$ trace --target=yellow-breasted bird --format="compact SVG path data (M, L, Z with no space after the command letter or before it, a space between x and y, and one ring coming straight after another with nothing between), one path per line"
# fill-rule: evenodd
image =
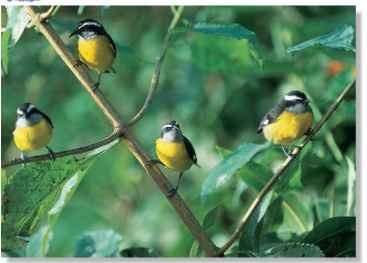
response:
M17 119L15 127L13 134L15 144L21 152L21 158L25 161L26 157L23 152L35 150L46 147L49 152L52 159L54 159L54 152L47 146L52 136L53 129L53 125L50 118L44 113L39 110L32 104L27 102L23 104L17 108Z
M100 83L102 74L105 73L115 72L112 66L117 52L115 44L111 37L100 23L95 20L91 19L87 19L79 22L75 29L69 36L70 38L76 35L78 36L78 40L77 47L80 61L76 65L85 64L90 68L95 70L98 74L98 78L97 82L94 86L94 90L98 88Z
M154 163L160 163L168 168L173 170L179 172L179 176L177 184L169 193L169 196L173 196L178 190L183 173L187 170L194 164L198 166L196 154L193 146L189 140L183 135L179 125L176 121L172 121L162 126L161 130L161 134L159 138L155 141L156 147L156 153L159 160L153 160Z
M313 114L309 105L309 101L304 93L298 90L294 90L287 93L276 106L267 113L263 118L257 130L257 133L263 132L265 138L273 143L282 145L282 150L288 155L290 154L284 148L284 146L288 146L298 139L305 135L311 130L313 119Z

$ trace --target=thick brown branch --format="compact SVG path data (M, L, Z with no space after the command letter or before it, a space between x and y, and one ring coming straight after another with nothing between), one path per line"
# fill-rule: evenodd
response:
M284 162L279 169L273 176L264 186L258 194L250 206L247 210L234 231L227 242L222 246L218 252L217 256L223 256L227 249L229 249L232 245L239 237L241 233L242 233L253 213L266 195L272 188L279 179L284 173L290 165L298 156L302 150L307 144L317 133L332 115L343 100L349 91L355 87L355 81L347 86L335 101L329 108L328 110L314 127L311 132L304 140L302 144L294 149L292 153Z
M46 160L50 160L53 158L59 158L67 156L85 153L91 151L107 144L115 140L119 137L121 136L119 132L115 131L109 136L95 143L80 147L63 151L57 152L55 152L53 156L50 156L50 154L45 154L34 156L28 157L28 158L24 160L19 158L14 159L10 161L3 162L1 165L2 168L6 168L12 166L28 163Z
M179 7L177 11L176 10L172 13L174 13L174 17L169 27L164 40L162 47L161 52L156 62L154 71L151 80L150 86L147 97L146 98L143 105L133 118L129 121L127 125L130 127L132 126L141 119L144 115L148 107L151 103L156 90L158 87L161 68L164 59L169 46L169 43L171 35L173 30L177 24L181 16L183 11L183 7Z
M35 11L34 7L26 6L26 9L35 25L48 41L53 48L91 96L96 103L115 128L116 131L122 134L122 140L127 146L130 151L136 158L146 171L153 179L159 188L176 211L182 220L191 232L200 245L207 256L214 256L217 249L213 242L208 238L205 232L189 208L180 196L179 193L170 198L167 196L172 187L168 180L158 167L150 163L151 158L145 153L132 135L125 129L125 125L120 118L116 111L99 89L95 92L93 92L93 83L88 75L82 67L75 67L76 60L68 50L63 42L48 23L39 19L39 14Z

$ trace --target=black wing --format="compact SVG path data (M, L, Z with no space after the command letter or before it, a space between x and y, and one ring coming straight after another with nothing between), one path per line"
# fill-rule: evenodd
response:
M189 156L194 163L195 164L197 165L197 159L195 151L193 146L189 140L189 139L184 136L183 135L184 143L187 151L189 155Z
M270 124L275 121L278 117L284 110L286 108L286 104L282 102L277 105L265 115L259 125L258 130L257 128L257 133L261 133L264 127Z
M33 110L43 116L50 125L53 129L54 128L53 124L50 118L48 117L50 116L48 116L44 113L37 109L35 109Z
M114 55L114 57L116 57L117 51L116 46L113 40L110 35L106 32L105 31L105 35L109 41L111 45L112 50Z

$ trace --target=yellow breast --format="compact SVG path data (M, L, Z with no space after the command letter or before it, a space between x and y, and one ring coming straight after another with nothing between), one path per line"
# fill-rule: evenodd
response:
M308 112L300 114L297 114L285 111L277 118L277 120L270 124L264 127L263 130L265 138L275 144L280 144L284 145L289 144L298 139L302 137L312 126L313 117L312 112Z
M22 151L26 151L39 149L46 146L49 142L51 138L52 134L52 128L45 119L40 121L40 122L34 125L28 127L16 128L13 133L15 145Z
M104 72L111 69L114 59L113 49L111 44L105 36L99 35L92 39L78 39L78 48L79 54L81 61L89 66L99 72Z
M156 153L159 160L167 167L176 171L182 172L190 168L193 163L188 154L184 142L179 143L163 141L160 137L156 141Z

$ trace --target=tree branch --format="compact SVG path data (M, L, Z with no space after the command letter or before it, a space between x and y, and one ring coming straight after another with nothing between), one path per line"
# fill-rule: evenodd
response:
M332 115L343 100L349 91L355 87L355 80L347 86L335 101L328 109L327 111L320 120L314 127L308 136L304 140L301 145L297 147L293 150L291 155L286 159L279 169L273 176L264 186L258 194L240 221L238 225L232 234L229 239L219 250L217 256L223 256L227 249L229 249L232 245L239 237L243 231L252 215L258 206L266 195L272 188L294 160L296 159L302 150L311 140Z
M182 14L184 7L180 6L177 10L172 11L174 15L166 34L162 47L160 54L156 61L155 68L152 76L149 90L146 98L143 105L133 118L128 122L127 126L131 127L143 117L148 107L151 103L156 90L158 87L161 68L164 59L169 46L170 38L173 30L177 24Z
M50 156L50 154L45 154L33 156L29 157L24 160L25 159L17 158L9 161L3 162L2 161L1 167L4 168L17 165L22 164L41 161L46 160L50 160L53 158L59 158L67 156L85 153L93 150L103 146L119 138L121 135L119 131L116 131L112 133L112 134L105 138L95 143L80 147L63 151L57 152L55 152L53 156Z
M34 24L37 28L45 37L56 52L77 78L99 107L107 118L108 118L115 129L121 136L122 140L127 146L129 150L135 157L143 167L147 174L151 176L161 191L175 210L194 237L198 242L207 256L215 256L217 248L211 240L207 236L205 232L187 205L178 193L172 197L168 197L168 193L172 188L171 184L162 172L156 165L152 165L150 161L151 159L143 150L139 144L125 128L126 127L117 112L105 97L100 88L93 93L93 83L90 77L82 67L74 67L76 60L69 51L60 38L46 21L41 21L39 14L32 6L26 6L25 9L31 17Z

